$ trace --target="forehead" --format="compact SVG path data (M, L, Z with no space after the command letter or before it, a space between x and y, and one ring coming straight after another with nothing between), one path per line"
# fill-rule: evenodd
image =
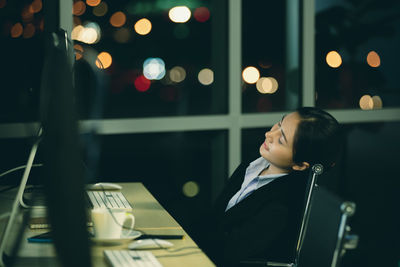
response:
M300 121L300 117L297 112L293 112L286 115L281 122L281 128L285 135L287 139L289 144L292 144L293 142L294 136Z

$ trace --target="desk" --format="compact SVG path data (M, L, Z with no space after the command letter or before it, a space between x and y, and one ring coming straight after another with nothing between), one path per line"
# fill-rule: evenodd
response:
M178 234L186 236L181 240L168 240L175 244L170 252L164 249L160 249L152 250L153 254L157 257L161 264L166 267L171 266L198 266L200 267L215 266L210 260L198 247L190 237L175 220L158 202L144 186L140 183L121 183L123 188L122 191L133 207L133 213L135 217L135 229L145 232L147 234L166 234L173 235ZM50 259L55 257L54 249L52 244L27 243L26 238L45 231L33 230L27 230L24 235L24 238L19 251L19 257L26 258L45 258ZM128 243L111 246L97 245L93 243L92 250L93 266L108 266L103 256L103 249L126 249ZM51 265L41 264L41 266L53 266ZM172 251L183 248L175 252Z

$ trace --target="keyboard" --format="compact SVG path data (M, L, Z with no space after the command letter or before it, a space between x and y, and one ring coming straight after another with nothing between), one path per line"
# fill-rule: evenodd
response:
M128 211L132 211L132 207L124 195L119 191L86 191L87 193L88 198L89 202L89 207L93 209L98 208L104 208L106 207L112 209L122 209Z
M149 251L122 250L104 250L104 255L109 264L113 267L131 267L129 266L136 267L162 267L162 266L156 257Z

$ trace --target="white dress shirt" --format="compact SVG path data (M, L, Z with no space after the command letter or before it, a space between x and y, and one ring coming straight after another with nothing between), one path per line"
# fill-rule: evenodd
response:
M265 185L271 182L277 178L282 176L287 175L287 173L275 174L264 175L260 176L260 173L270 165L268 161L262 157L261 157L250 163L246 170L245 177L240 189L229 201L225 211L226 211L251 194L256 190Z

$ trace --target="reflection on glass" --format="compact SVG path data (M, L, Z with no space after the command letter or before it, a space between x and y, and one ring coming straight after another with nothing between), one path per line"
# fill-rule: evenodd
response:
M400 46L400 15L393 10L400 10L400 1L392 1L387 5L385 1L371 0L367 6L363 1L341 1L337 0L331 1L317 0L315 23L316 27L315 74L315 89L317 94L316 105L321 108L340 109L357 108L368 109L374 109L400 106L400 94L398 78L398 64L400 60L398 50Z
M337 51L330 51L326 56L326 61L329 66L333 68L338 68L342 63L342 59L340 55Z
M289 2L283 1L242 1L242 75L243 81L242 86L242 109L243 113L254 113L278 111L296 108L299 104L300 77L299 60L300 51L299 30L299 12L298 8L300 1L295 1Z

